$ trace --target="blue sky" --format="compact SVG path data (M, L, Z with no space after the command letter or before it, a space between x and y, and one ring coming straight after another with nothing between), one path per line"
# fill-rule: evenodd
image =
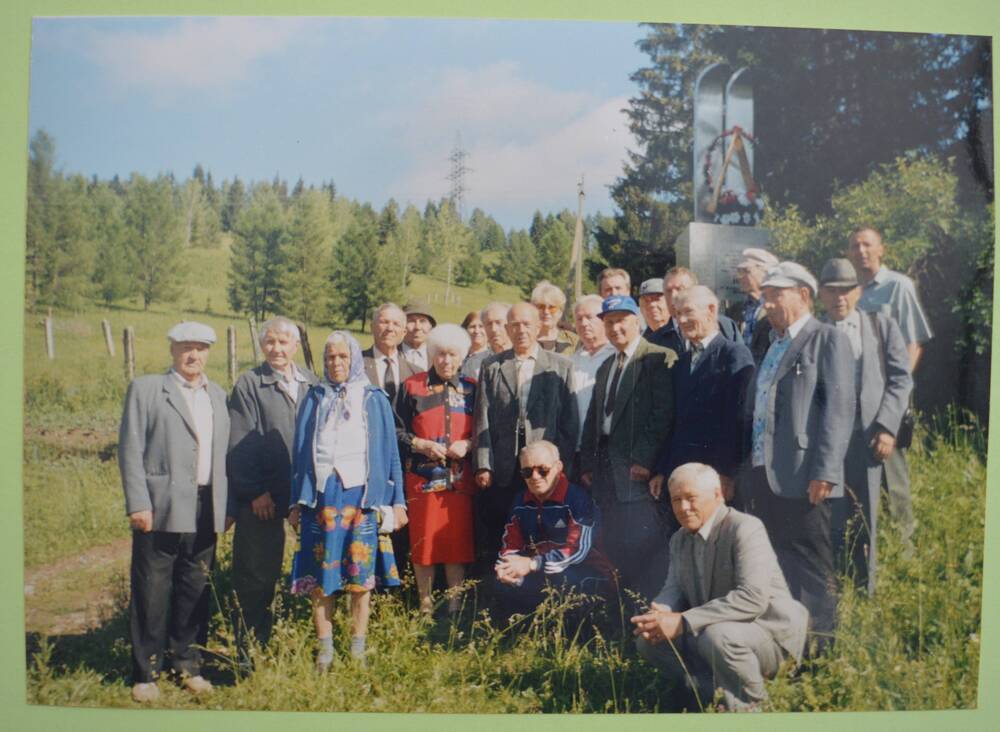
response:
M185 178L199 162L216 178L271 179L277 172L291 184L300 177L313 184L333 178L341 194L381 206L391 197L419 206L448 194L448 157L459 133L468 158L466 212L480 206L507 227L527 227L534 210L576 209L576 180L585 175L588 213L612 211L608 190L633 142L621 110L637 89L628 76L649 60L634 47L644 30L632 23L346 18L65 18L36 20L33 25L29 131L43 128L56 139L58 164L65 172L106 177L171 171Z

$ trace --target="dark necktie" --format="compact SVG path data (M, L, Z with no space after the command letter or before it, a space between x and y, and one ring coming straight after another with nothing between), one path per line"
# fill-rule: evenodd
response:
M617 355L616 361L616 365L605 406L605 416L610 416L614 413L616 395L626 355L623 351Z
M384 388L389 398L390 403L394 402L397 390L397 386L392 366L392 360L388 357L384 357L386 364L386 368L384 380Z
M692 373L696 365L704 350L704 345L701 343L695 343L691 342L691 360L690 369Z

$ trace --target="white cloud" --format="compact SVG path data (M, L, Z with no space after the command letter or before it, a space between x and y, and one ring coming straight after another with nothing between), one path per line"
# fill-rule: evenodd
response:
M390 194L401 200L419 202L448 194L448 158L456 131L461 131L464 146L469 153L468 208L480 205L489 211L575 208L575 186L582 173L585 177L589 211L609 208L606 186L620 176L627 149L635 144L622 109L628 105L626 96L602 100L587 92L557 90L518 76L516 64L501 63L478 70L452 70L442 75L426 104L398 116L406 123L397 130L414 154L414 164L390 186Z
M234 84L246 76L255 61L285 49L308 22L305 18L257 18L221 17L205 19L183 19L162 30L151 32L123 31L96 32L92 36L89 51L91 56L108 70L119 84L146 86L151 92L172 93L187 90L216 90Z

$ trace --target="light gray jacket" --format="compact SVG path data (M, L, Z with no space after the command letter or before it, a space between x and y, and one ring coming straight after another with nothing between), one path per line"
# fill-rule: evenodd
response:
M704 560L705 574L700 583L694 570L694 548L700 537L682 528L675 532L670 542L670 560L667 581L654 601L682 614L691 633L697 635L707 626L722 622L753 622L769 633L787 654L800 660L806 637L809 610L792 598L763 524L759 519L723 505L719 510L706 543Z
M197 497L197 440L192 417L175 378L168 374L139 376L129 384L119 434L119 462L127 514L152 509L154 531L177 532L195 532ZM220 386L209 380L208 391L213 409L212 500L215 531L223 532L227 513L226 455L229 439L229 419L225 393Z

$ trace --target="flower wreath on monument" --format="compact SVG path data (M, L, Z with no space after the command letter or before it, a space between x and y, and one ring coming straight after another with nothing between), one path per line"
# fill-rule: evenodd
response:
M705 207L705 211L713 216L713 223L731 225L751 226L760 224L765 205L765 199L757 182L753 179L744 141L755 147L758 141L750 134L737 125L718 135L706 151L704 160L703 169L706 187L712 191L712 195ZM730 189L723 190L722 186L734 154L737 156L745 192L739 193ZM728 137L732 138L727 149L718 179L713 183L712 166L711 161L716 148Z

